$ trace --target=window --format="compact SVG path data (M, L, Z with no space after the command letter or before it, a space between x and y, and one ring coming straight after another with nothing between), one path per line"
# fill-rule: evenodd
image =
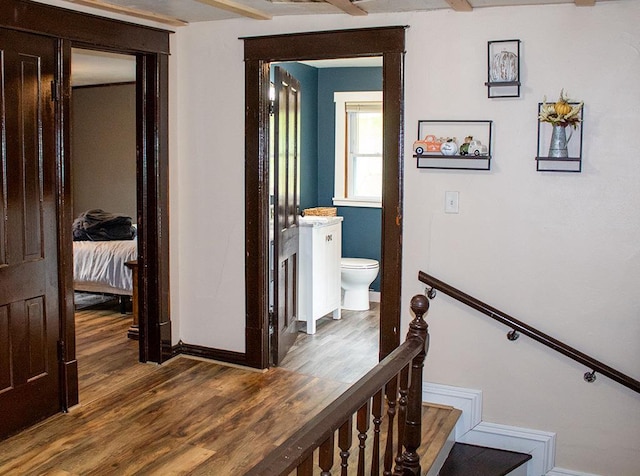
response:
M365 92L334 92L336 117L335 126L336 130L335 151L335 172L334 205L368 207L381 207L382 189L382 154L383 138L382 91L369 91Z

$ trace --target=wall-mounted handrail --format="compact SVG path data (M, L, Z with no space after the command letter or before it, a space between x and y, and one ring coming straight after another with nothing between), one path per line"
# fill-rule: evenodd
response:
M475 298L424 272L420 271L418 277L421 282L434 289L442 292L478 311L496 320L513 329L508 335L509 340L517 339L517 333L521 333L582 364L593 370L584 374L585 381L591 382L595 380L595 371L639 393L640 393L640 382L633 378L587 355L519 320ZM429 299L434 297L430 292Z

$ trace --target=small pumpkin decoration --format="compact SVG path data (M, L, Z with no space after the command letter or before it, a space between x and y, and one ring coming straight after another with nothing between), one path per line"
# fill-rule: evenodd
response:
M554 109L557 114L562 116L567 114L572 111L572 106L570 105L565 101L559 101L554 104Z
M452 139L448 139L447 141L442 144L440 150L443 155L447 155L450 156L455 155L458 151L458 146L456 142Z
M501 51L501 52L493 56L490 69L490 80L493 82L505 82L518 80L518 58L515 53L507 51Z

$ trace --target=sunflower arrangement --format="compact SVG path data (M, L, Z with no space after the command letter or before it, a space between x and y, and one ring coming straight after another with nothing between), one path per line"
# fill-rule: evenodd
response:
M540 111L539 118L539 122L545 122L563 127L570 126L575 129L581 120L579 114L583 106L583 100L574 105L570 104L571 100L566 95L562 88L558 101L554 103L547 103L545 95Z

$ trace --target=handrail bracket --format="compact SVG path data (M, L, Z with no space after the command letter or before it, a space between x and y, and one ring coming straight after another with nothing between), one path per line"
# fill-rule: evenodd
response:
M519 338L520 334L514 329L507 333L507 336L508 340L513 341L517 340Z

